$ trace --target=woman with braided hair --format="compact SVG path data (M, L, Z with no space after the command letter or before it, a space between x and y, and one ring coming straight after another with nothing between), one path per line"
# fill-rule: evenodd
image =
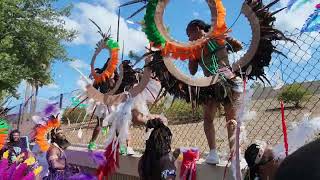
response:
M169 128L163 124L162 120L158 118L147 121L146 128L147 133L150 129L152 131L149 137L146 141L146 146L145 151L141 158L139 162L138 170L140 179L145 180L171 180L175 179L176 175L176 168L174 162L176 158L171 152L171 148L172 134ZM180 153L173 153L177 155Z
M232 153L235 142L234 136L235 128L236 112L238 107L240 103L240 96L243 90L242 83L243 85L242 79L238 77L232 72L229 64L227 55L221 59L217 59L218 69L215 70L224 76L226 80L221 80L221 82L217 82L214 86L214 91L209 93L208 99L206 99L203 105L204 107L204 129L210 150L210 151L206 159L206 163L213 164L219 164L219 157L216 151L216 143L215 130L213 122L215 114L221 103L224 107L224 110L226 115L227 129L229 142L229 146ZM189 41L195 41L202 38L206 36L212 26L207 24L203 21L197 19L190 22L186 28L186 32L189 38ZM212 54L210 53L201 59L195 60L189 60L189 70L192 75L196 74L198 70L198 64L202 69L205 76L209 76L214 75L212 70L209 68L213 62L211 58ZM221 46L216 49L215 53L227 54L227 50L236 52L242 49L241 43L236 40L229 37L224 37L227 43L226 46Z

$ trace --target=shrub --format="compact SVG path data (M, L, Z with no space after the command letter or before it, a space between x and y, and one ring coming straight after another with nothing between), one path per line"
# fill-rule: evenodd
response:
M310 94L310 92L299 84L292 84L284 88L282 92L278 95L278 99L279 101L282 100L284 101L284 103L292 104L296 107L300 107L301 103L305 101L308 97Z

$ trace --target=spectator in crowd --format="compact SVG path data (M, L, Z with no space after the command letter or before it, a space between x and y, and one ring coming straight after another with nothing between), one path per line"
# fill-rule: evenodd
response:
M1 151L2 152L1 155L6 151L8 150L9 153L8 160L10 164L14 162L18 162L18 163L22 162L28 158L29 152L27 148L23 146L23 143L21 142L20 135L20 131L16 129L14 130L12 130L9 135L9 141L6 145Z
M261 180L274 180L274 175L277 170L280 163L280 161L276 159L271 147L262 144L260 145L256 144L252 144L246 149L245 154L245 159L248 165L249 169L246 174L245 179L246 180L250 180L248 179L254 180L257 178Z
M278 168L276 173L275 176L275 180L319 180L320 178L320 139L318 139L306 145L305 145L294 152L283 160L283 161Z
M316 180L320 179L320 154L319 156L320 148L320 138L314 141L303 146L288 156L284 159L276 159L271 147L263 145L253 144L249 146L245 152L245 159L248 165L249 169L246 174L245 180L253 179L268 180Z
M139 175L141 180L174 180L176 176L176 168L174 163L179 154L178 152L171 153L171 148L172 134L169 128L163 124L164 120L159 118L155 118L147 121L146 126L146 130L149 131L151 130L151 133L149 137L146 141L146 147L144 152L139 162L138 169Z
M51 131L51 144L49 149L47 153L47 160L49 167L49 175L44 179L51 180L55 180L66 179L71 176L77 173L79 173L79 168L68 165L67 162L66 156L64 151L71 145L67 139L61 128L56 128Z

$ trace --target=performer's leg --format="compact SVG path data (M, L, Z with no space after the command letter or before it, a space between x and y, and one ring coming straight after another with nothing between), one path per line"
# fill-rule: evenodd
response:
M240 103L240 98L241 94L233 91L232 94L232 102L229 102L224 104L224 108L226 116L227 129L229 142L229 147L231 151L233 146L234 148L235 143L235 139L236 121L237 111L239 107Z
M95 143L101 130L102 126L102 124L103 118L101 118L97 117L97 123L93 131L92 137L89 144L88 148L91 150L95 149L96 148L96 144Z
M204 129L207 140L210 150L212 149L216 149L215 128L214 127L213 120L217 110L218 105L219 104L213 101L209 101L208 103L204 105Z
M212 164L218 164L219 162L219 158L216 152L216 143L215 130L213 122L214 117L216 113L218 105L220 105L215 101L208 101L204 106L204 129L207 140L210 150L210 152L206 159L206 162Z
M130 132L130 128L129 131L127 142L127 155L134 155L135 153L132 147L132 137Z

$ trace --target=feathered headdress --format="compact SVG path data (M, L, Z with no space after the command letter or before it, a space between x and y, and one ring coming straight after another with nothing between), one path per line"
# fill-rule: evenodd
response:
M47 135L52 129L60 127L60 121L58 118L58 117L53 116L44 124L40 124L36 125L35 129L34 130L35 134L34 135L35 142L39 145L40 149L42 152L46 152L49 148L50 146L47 139Z
M55 116L51 114L57 114L57 112L59 111L56 105L57 104L48 104L44 109L42 113L38 116L33 116L32 119L36 125L35 126L31 135L31 138L35 140L39 147L42 152L46 152L49 148L50 146L47 139L47 135L52 129L60 127L61 124L58 116L59 115Z
M6 120L0 118L0 151L3 148L6 143L7 138L8 136L9 126L7 122L6 121Z

